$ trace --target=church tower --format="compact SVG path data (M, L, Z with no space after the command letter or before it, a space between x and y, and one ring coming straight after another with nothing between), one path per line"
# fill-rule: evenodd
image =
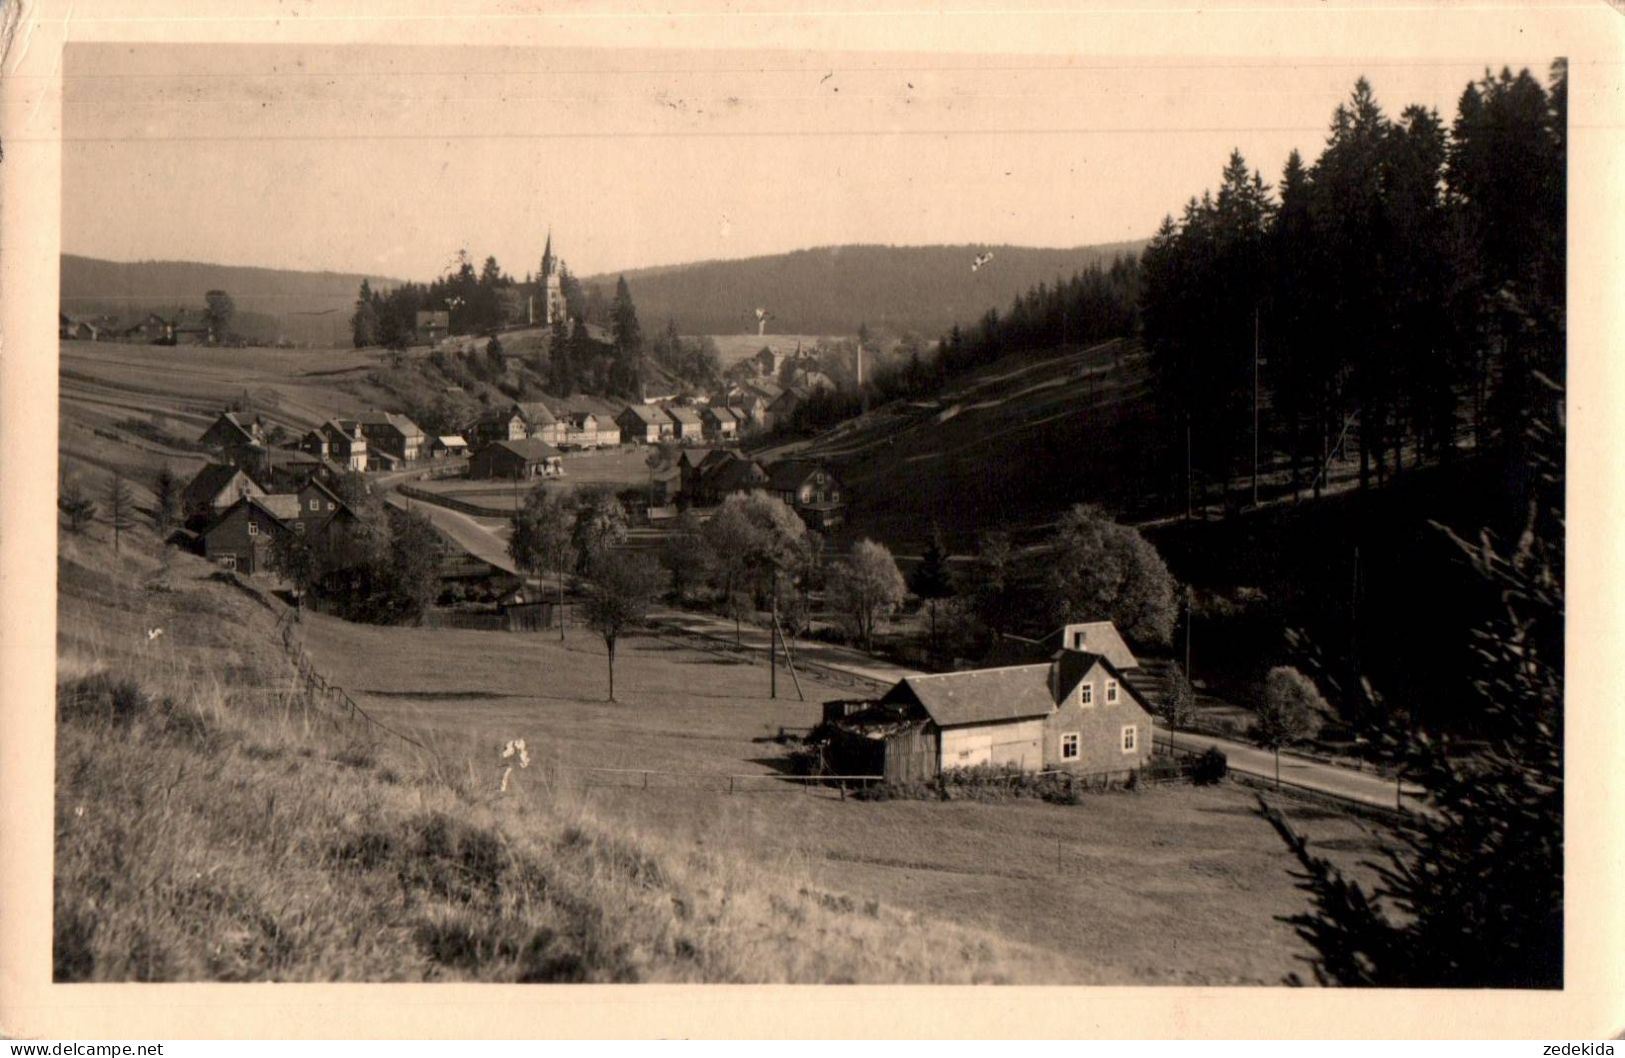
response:
M566 312L557 262L551 248L551 232L549 228L542 259L539 279L540 293L543 305L543 325L550 328L556 320L564 320Z

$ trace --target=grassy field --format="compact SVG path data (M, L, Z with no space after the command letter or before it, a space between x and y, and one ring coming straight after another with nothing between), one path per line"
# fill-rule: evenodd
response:
M858 802L773 779L784 766L777 730L816 722L819 701L852 693L803 677L804 703L781 671L779 700L768 699L766 666L717 657L657 638L634 636L617 649L617 703L606 702L603 642L575 631L562 646L554 636L361 627L318 616L307 625L308 645L319 667L385 720L430 732L433 741L496 764L495 750L510 738L526 738L542 770L521 780L524 795L544 802L567 793L634 832L659 834L681 845L794 864L803 875L859 904L870 900L985 930L1043 951L1065 968L1056 980L1095 983L1278 983L1306 950L1278 917L1305 906L1290 874L1293 862L1245 789L1175 786L1094 796L1078 807L1023 802ZM1376 850L1371 834L1341 815L1296 805L1288 813L1322 848L1352 862Z
M607 485L619 490L630 486L648 486L652 474L646 462L651 449L640 446L621 446L613 448L567 453L562 456L564 475L556 484L568 487ZM449 478L416 483L422 490L510 510L513 505L514 483L484 479Z
M1056 980L1066 967L1051 954L986 932L825 888L785 854L704 847L649 831L564 788L541 791L526 782L544 769L533 765L504 795L494 746L472 735L420 750L303 699L274 629L282 605L257 587L242 588L191 556L174 556L166 574L149 533L134 531L117 559L99 530L62 540L59 568L58 712L53 976L57 981L298 980L992 982Z

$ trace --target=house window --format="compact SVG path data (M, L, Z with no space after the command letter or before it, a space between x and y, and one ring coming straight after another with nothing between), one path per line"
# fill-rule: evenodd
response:
M294 521L293 527L297 533L304 533L306 527L304 521Z
M313 498L309 502L309 509L314 512L320 510L320 500Z
M1060 755L1062 760L1077 760L1080 756L1080 735L1076 733L1066 733L1061 736L1060 743Z
M1088 706L1093 704L1093 687L1090 682L1086 681L1079 685L1079 705Z
M257 522L250 520L247 524L247 535L252 537L258 535L258 527Z
M235 570L237 566L236 556L231 554L227 554L219 557L219 564L224 568L230 570Z
M1125 753L1134 752L1137 747L1137 728L1134 724L1122 727L1122 751Z
M1106 680L1105 697L1107 704L1115 704L1118 700L1118 682L1115 680Z
M1073 649L1081 651L1084 647L1085 637L1085 632L1074 632L1073 641Z

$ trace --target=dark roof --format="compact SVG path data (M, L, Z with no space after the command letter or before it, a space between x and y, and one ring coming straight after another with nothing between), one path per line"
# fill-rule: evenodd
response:
M531 438L520 440L503 440L495 442L486 448L496 448L504 450L529 462L537 462L557 457L561 454L556 448L538 439Z
M234 428L249 442L253 442L257 440L251 429L240 420L234 412L223 411L205 432L204 437L218 425L223 422Z
M569 414L568 419L577 429L584 429L588 419L593 420L596 426L597 420L597 416L590 412L574 412Z
M813 473L820 469L820 465L814 462L801 460L784 460L768 465L766 469L771 488L777 491L795 491Z
M655 405L641 404L628 404L622 414L629 412L644 423L650 425L669 424L671 421L665 410Z
M557 418L543 402L516 402L513 406L514 411L521 415L528 422L534 425L551 425L557 422Z
M704 410L704 414L709 415L720 423L736 422L740 414L724 404L710 404Z
M881 701L895 701L904 696L911 697L920 704L939 728L1041 717L1053 711L1056 701L1050 685L1051 666L1047 663L909 677L898 682Z
M702 481L706 486L720 492L742 491L760 487L765 483L766 476L759 465L753 461L735 456L729 460L719 463L703 474Z
M404 435L422 435L423 431L411 420L406 415L373 410L362 413L356 420L364 426L374 426L389 425Z
M227 464L211 463L205 465L186 486L183 492L183 504L189 508L210 501L232 482L241 471L235 466Z

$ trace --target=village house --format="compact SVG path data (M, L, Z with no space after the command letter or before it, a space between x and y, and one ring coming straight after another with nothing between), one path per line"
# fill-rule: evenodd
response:
M514 407L490 410L482 414L467 427L466 432L472 439L476 447L504 440L524 440L527 435L527 425L525 417Z
M199 470L183 490L181 499L183 518L190 519L201 516L211 517L245 497L263 497L266 493L251 477L238 467L222 463L209 463Z
M364 471L368 468L367 453L367 443L358 423L353 420L330 419L304 435L298 445L301 451L330 461L347 470Z
M198 439L198 444L217 453L220 461L251 471L256 471L263 466L268 443L263 422L257 415L247 419L238 413L227 411L221 413Z
M950 769L980 766L1008 766L1024 772L1065 771L1083 775L1123 778L1144 765L1152 752L1153 724L1149 707L1121 670L1102 654L1063 648L1046 662L904 678L877 701L845 716L846 706L828 712L826 719L850 736L845 745L868 749L871 767L881 767L889 782L915 782L931 779Z
M679 405L671 405L664 409L673 424L672 438L682 443L691 444L700 442L704 437L703 421L699 412L691 406Z
M373 410L364 413L356 420L367 443L370 467L374 455L385 457L395 465L416 462L422 457L426 438L421 428L404 415Z
M334 524L353 524L358 520L356 514L333 490L316 478L312 478L294 494L297 501L297 511L291 524L293 530L313 538Z
M799 387L788 387L766 405L761 414L761 427L765 430L770 430L786 421L794 412L810 395L810 391Z
M693 475L691 490L685 489L688 502L693 505L708 506L721 503L729 494L767 488L768 474L758 462L740 456L730 450L718 449L712 451Z
M219 514L200 534L200 545L206 558L226 568L246 574L261 572L269 568L271 555L277 539L295 532L284 519L297 519L299 498L291 494L262 496L243 496Z
M59 312L59 337L63 339L97 341L100 337L100 328L88 321L72 318L65 314Z
M600 433L598 417L589 412L576 412L568 415L565 420L566 428L565 444L571 448L589 449L600 447Z
M432 345L447 337L450 332L449 310L419 310L415 317L415 334L418 342Z
M513 406L513 411L520 416L524 424L525 437L537 439L555 447L566 442L568 431L567 425L559 420L543 402L516 402Z
M314 479L335 478L344 471L339 465L321 457L295 448L268 447L260 450L259 463L244 468L271 494L295 491Z
M767 490L795 510L809 528L827 532L840 524L845 504L840 484L826 468L816 462L803 460L783 460L767 466Z
M264 423L257 415L245 421L244 416L232 411L222 411L198 439L198 445L219 450L248 446L263 446L266 442Z
M562 459L557 449L543 441L533 438L514 441L510 440L496 441L476 451L470 461L469 478L516 480L544 477L554 477L562 474Z
M175 336L174 324L155 313L150 313L140 321L124 329L120 335L124 338L156 344L174 344Z
M647 404L628 404L616 418L623 439L631 443L650 444L673 439L675 424L665 410L658 406Z
M735 411L724 404L707 404L700 412L703 436L710 442L726 443L737 438L740 417Z

